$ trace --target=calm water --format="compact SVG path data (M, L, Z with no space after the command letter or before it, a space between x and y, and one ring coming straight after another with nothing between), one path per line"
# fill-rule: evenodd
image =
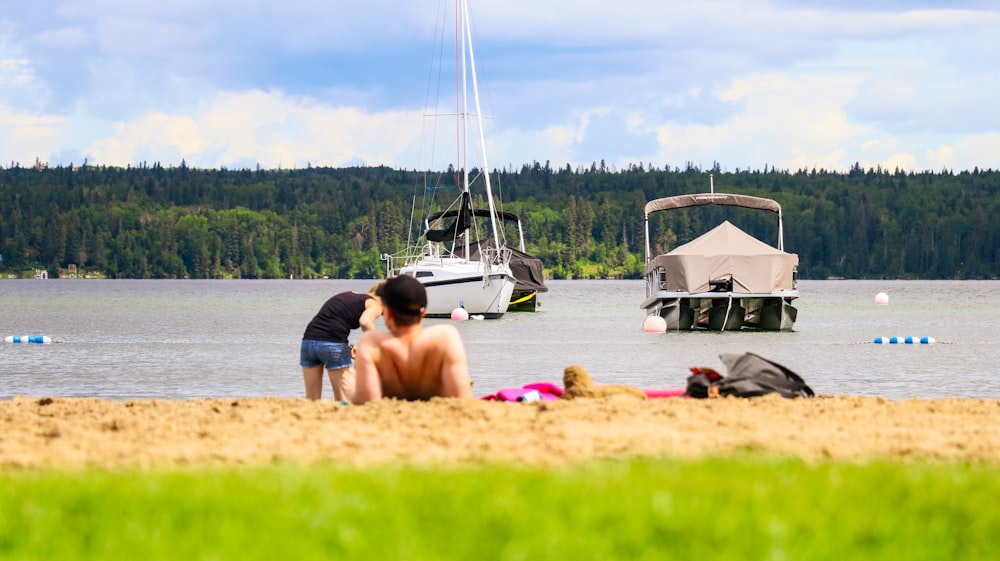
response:
M598 383L622 383L648 387L683 387L689 366L702 365L722 369L719 353L753 351L799 372L817 393L881 396L892 399L962 396L1000 400L1000 368L995 353L1000 336L1000 281L801 281L797 330L783 333L682 333L650 334L642 332L643 281L551 281L537 313L509 314L501 320L456 322L466 343L477 395L536 381L561 382L563 368L574 363L586 367ZM373 281L162 281L0 280L0 339L10 335L46 335L56 342L48 345L0 343L0 399L18 395L182 399L202 397L303 396L297 345L306 324L328 295L344 290L366 290ZM932 336L938 345L876 345L871 342L876 336ZM888 307L873 304L878 291L890 296ZM332 397L327 383L325 397Z

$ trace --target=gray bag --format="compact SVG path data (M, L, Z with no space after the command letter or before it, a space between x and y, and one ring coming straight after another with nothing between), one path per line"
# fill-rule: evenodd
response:
M753 353L746 352L741 354L733 353L721 354L720 358L726 366L728 374L724 376L719 375L715 370L710 368L692 367L687 382L686 397L701 398L725 396L746 397L760 396L772 393L777 393L786 398L803 397L814 397L814 392L798 374L783 366Z

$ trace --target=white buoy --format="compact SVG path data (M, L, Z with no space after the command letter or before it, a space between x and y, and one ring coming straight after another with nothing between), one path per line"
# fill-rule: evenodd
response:
M469 312L462 307L458 307L451 311L451 319L457 321L464 321L469 319Z
M662 333L666 331L667 327L665 319L658 315L649 315L644 321L643 326L643 330L648 333Z
M889 299L888 295L883 292L879 292L875 298L875 303L878 305L888 305Z

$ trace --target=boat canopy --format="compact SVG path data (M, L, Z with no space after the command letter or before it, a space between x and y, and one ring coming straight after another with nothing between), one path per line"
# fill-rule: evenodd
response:
M645 206L645 212L646 216L654 212L710 204L735 206L772 211L781 216L781 209L780 204L773 200L754 196L713 192L707 193L680 195L656 199L648 202Z
M458 209L451 209L430 213L425 220L428 225L442 219L462 217L445 230L436 230L428 229L426 233L428 240L436 242L449 241L459 232L469 228L472 224L473 217L493 219L493 214L487 209L471 209L471 202L468 208L463 205ZM516 225L519 242L520 252L526 256L523 229L520 219L516 213L505 211L495 211L495 215L502 221L510 222Z
M739 292L756 293L769 293L780 290L794 290L794 271L798 264L798 256L775 248L753 237L728 221L724 221L720 225L688 243L680 246L669 252L655 257L647 265L647 274L659 268L664 269L666 285L661 288L668 291L694 293L711 292L714 288L710 282L724 279L732 279L732 290Z
M777 247L780 251L784 249L783 236L783 222L780 204L773 200L754 196L713 192L707 193L681 195L666 197L646 202L644 215L646 242L645 255L647 265L651 255L649 227L649 215L654 212L706 205L727 205L774 212L778 215L778 226Z
M460 206L458 210L453 210L449 211L448 217L457 217L449 226L443 229L428 229L425 234L426 238L430 241L435 242L446 242L454 240L459 234L465 232L473 224L473 212L471 204L471 198L468 192L462 192L461 197ZM444 215L447 213L443 212L437 214Z
M451 218L457 216L459 211L455 209L449 209L449 210L433 212L427 216L427 221L430 222L443 218ZM518 222L520 218L514 213L506 211L497 211L496 215L503 220ZM476 209L472 212L474 216L482 218L490 218L491 216L489 209Z
M510 264L511 269L516 281L515 290L533 290L540 293L548 292L548 288L544 283L544 277L543 264L541 260L528 254L512 248L510 248L512 253Z

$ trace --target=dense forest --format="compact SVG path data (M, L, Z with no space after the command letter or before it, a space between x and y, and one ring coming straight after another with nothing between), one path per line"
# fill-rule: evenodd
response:
M386 272L380 255L399 251L417 229L411 216L422 215L426 173L381 167L214 170L191 169L182 162L180 166L142 165L124 168L96 166L24 167L14 164L0 171L0 268L9 277L30 276L41 269L53 278L71 272L111 278L378 278ZM634 165L620 171L597 163L587 168L554 168L537 162L517 169L496 170L492 176L501 207L523 218L528 252L543 260L549 278L638 278L642 271L644 244L643 206L648 200L671 195L709 191L710 177L716 190L777 199L784 211L785 250L800 255L799 278L863 278L983 279L1000 277L1000 171L910 172L854 167L847 173L818 170L776 170L723 172L718 166L711 170ZM731 207L710 206L654 214L650 222L654 248L658 253L690 240L727 219L755 237L773 244L778 233L775 215Z

